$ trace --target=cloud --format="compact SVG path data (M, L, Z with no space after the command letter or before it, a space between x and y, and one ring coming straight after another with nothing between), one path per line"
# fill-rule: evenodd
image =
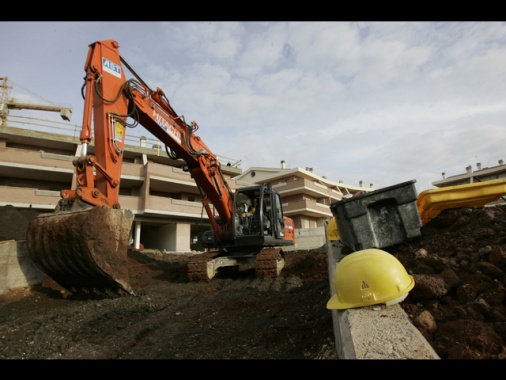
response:
M278 167L283 159L289 167L313 167L316 174L355 185L361 180L378 188L416 178L419 190L427 188L445 172L448 176L462 173L465 167L480 161L484 167L495 165L502 155L506 131L506 70L506 22L125 22L94 22L34 23L0 22L0 30L12 36L0 42L0 49L8 53L3 58L3 73L51 101L71 103L74 111L73 120L78 124L82 118L83 101L80 94L84 73L83 67L90 43L102 39L116 39L120 45L120 53L151 88L161 87L178 114L184 114L187 122L194 120L199 124L198 134L215 154L241 160L243 169L253 166ZM135 136L147 134L141 127L129 132Z

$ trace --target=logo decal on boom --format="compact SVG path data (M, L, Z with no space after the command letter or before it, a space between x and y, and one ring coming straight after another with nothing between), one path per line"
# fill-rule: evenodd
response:
M162 115L153 110L153 118L158 125L169 134L172 138L178 142L178 144L181 144L181 132L176 129L176 127L171 124L165 119L162 117Z
M121 78L121 66L120 66L109 60L103 57L102 58L102 62L103 70L119 78Z

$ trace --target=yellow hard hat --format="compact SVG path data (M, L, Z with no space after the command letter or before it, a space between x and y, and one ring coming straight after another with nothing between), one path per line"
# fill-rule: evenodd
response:
M326 230L326 234L328 239L331 240L338 240L340 239L336 221L335 217L333 217L329 222Z
M352 253L343 258L336 266L332 282L335 292L327 303L327 309L344 309L360 307L383 303L389 305L397 303L403 300L414 286L414 279L406 270L399 260L392 255L380 249L371 248Z

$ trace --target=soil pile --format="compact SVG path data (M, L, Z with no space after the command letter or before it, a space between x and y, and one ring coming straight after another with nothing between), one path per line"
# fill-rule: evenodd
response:
M506 359L506 205L482 208L465 208L444 210L439 216L423 226L421 238L387 249L398 258L415 280L415 287L401 305L413 320L415 324L442 359Z

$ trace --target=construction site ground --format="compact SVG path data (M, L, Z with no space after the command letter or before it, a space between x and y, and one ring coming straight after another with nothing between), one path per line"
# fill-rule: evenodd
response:
M186 265L190 254L168 255L157 251L129 252L129 263L131 281L135 295L109 299L79 299L52 289L38 286L0 296L0 358L7 359L333 359L335 355L331 315L325 306L329 293L325 249L308 252L287 252L286 267L282 276L275 279L257 279L253 268L244 268L232 278L218 275L209 282L188 283L186 275Z
M336 359L331 312L325 307L330 295L326 246L317 249L285 252L285 267L278 278L256 278L254 268L245 266L236 274L219 274L209 282L187 282L186 264L191 254L166 254L155 250L129 251L130 276L135 295L108 299L84 299L41 285L14 290L0 296L0 359ZM415 278L415 287L401 304L403 308L442 359L506 359L506 205L475 209L467 208L446 210L422 228L421 237L386 249L397 257ZM9 209L0 211L0 238L13 233L5 229L23 230L23 219L13 224L13 217L21 215Z

